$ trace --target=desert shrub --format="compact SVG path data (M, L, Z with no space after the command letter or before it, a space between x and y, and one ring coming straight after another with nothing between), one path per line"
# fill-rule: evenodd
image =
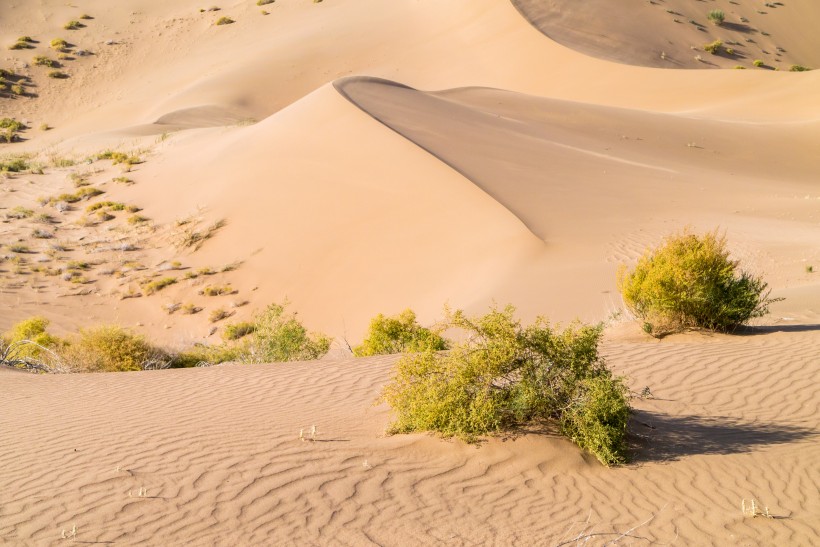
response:
M237 294L235 293L239 292L229 285L219 286L220 285L208 286L198 292L200 295L209 296L215 296Z
M46 75L50 78L55 79L65 79L69 77L70 76L66 73L61 71L55 71L51 71Z
M199 366L211 365L238 360L240 353L240 348L225 344L211 346L198 344L186 351L180 352L173 357L172 366L175 368L187 368Z
M101 372L134 371L166 367L171 358L163 351L147 342L143 337L117 326L101 326L96 328L81 329L77 338L73 340L60 353L61 358L70 369L80 371Z
M764 61L763 61L759 59L755 59L752 64L756 67L760 67L764 66Z
M434 351L445 350L448 346L447 341L436 332L419 325L414 312L409 309L394 317L386 317L380 314L371 320L367 335L362 344L353 348L353 354L358 357L376 355L423 351L429 349Z
M644 322L644 331L657 337L689 328L699 328L728 332L756 317L766 315L769 304L777 300L769 298L768 285L759 278L739 269L739 262L729 258L725 237L713 232L700 236L685 232L667 238L659 248L646 251L632 272L622 265L618 275L618 285L627 307Z
M28 218L34 215L34 211L25 207L21 206L15 207L5 214L6 218L11 219L23 219Z
M231 341L233 340L237 340L255 332L256 328L256 324L252 322L241 322L232 324L226 325L223 334L223 339Z
M19 359L27 359L40 360L50 356L47 350L54 350L65 344L62 340L50 334L46 330L50 322L45 317L33 317L19 322L1 339L2 345L7 347L13 344L17 344L15 357ZM24 344L27 340L30 344Z
M76 30L83 27L85 26L79 21L75 20L71 20L64 25L63 28L67 30Z
M56 39L51 40L50 45L51 48L58 51L62 51L68 47L68 43L63 39L59 38L54 38Z
M146 295L151 295L162 290L167 287L176 283L177 279L173 277L166 277L164 278L148 282L143 285L143 290Z
M712 24L719 25L723 24L725 20L725 13L719 9L708 11L707 18Z
M142 163L142 160L139 156L110 150L107 150L96 155L96 159L101 160L112 160L112 164L123 164L129 167L133 165Z
M129 217L128 216L127 222L130 224L134 225L143 223L147 222L150 218L140 215L133 215Z
M214 323L220 321L229 317L233 315L232 313L228 311L223 308L219 308L212 311L209 315L209 322Z
M713 55L718 53L724 42L718 39L711 43L703 45L703 49Z
M226 25L234 23L235 21L229 17L223 16L218 19L215 24L218 25Z
M58 63L51 59L45 56L35 56L33 59L33 64L38 65L36 66L54 67L58 66Z
M247 362L281 362L319 359L329 350L331 339L322 333L309 333L298 319L296 312L286 312L288 302L282 304L271 304L263 311L254 317L253 321L255 328L251 339L244 351L243 360Z
M792 72L797 72L810 71L811 69L807 67L801 65L793 64L795 65L791 65L789 70Z
M484 316L468 317L461 311L447 312L446 327L464 331L467 337L448 352L437 352L431 349L406 355L397 363L395 374L381 396L394 410L396 417L390 428L391 432L435 431L444 436L457 436L472 442L479 436L536 420L546 420L557 425L563 433L592 453L606 466L624 461L626 454L625 436L629 409L627 391L621 379L613 376L597 352L603 327L575 324L563 330L551 327L542 317L525 329L514 317L514 308L509 306L501 310L493 308Z
M269 4L274 3L275 0L257 0L256 5L260 6Z

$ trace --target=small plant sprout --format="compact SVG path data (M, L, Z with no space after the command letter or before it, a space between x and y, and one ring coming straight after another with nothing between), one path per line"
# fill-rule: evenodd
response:
M753 497L747 504L747 500L743 499L741 505L742 513L745 517L756 518L756 517L775 518L770 513L768 507L764 506L761 510L761 507Z
M813 270L813 265L807 265L805 268L806 273L813 273L814 269Z
M77 528L75 523L70 530L63 529L61 533L61 538L64 539L69 539L76 540Z

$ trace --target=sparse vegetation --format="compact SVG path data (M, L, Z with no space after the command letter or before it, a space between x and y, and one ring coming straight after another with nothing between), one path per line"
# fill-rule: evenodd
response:
M209 316L209 322L214 323L220 321L229 317L233 314L223 308L219 308L212 311Z
M57 51L63 51L68 48L68 44L65 40L60 38L55 39L51 40L50 45L51 48Z
M423 351L428 350L436 351L448 349L448 343L437 331L420 326L417 321L415 313L409 309L393 317L386 317L380 314L371 320L367 335L361 345L352 348L353 354L358 357L376 355Z
M218 19L215 24L216 25L218 26L231 24L235 22L234 20L229 17L225 16L223 16Z
M659 337L690 328L700 328L728 333L753 318L767 314L769 304L777 300L769 297L768 285L759 278L739 269L739 262L729 258L725 237L713 232L700 236L685 232L668 238L658 249L646 251L632 272L623 266L618 275L618 284L627 308L643 321L643 329L653 336Z
M224 340L231 341L237 340L253 333L256 329L255 323L247 321L245 322L235 323L226 325L222 335Z
M47 74L49 78L56 79L65 79L69 77L70 76L66 73L61 71L54 70L56 71L51 71Z
M43 66L51 68L58 66L57 62L45 56L35 56L33 59L33 64L37 66Z
M801 65L793 64L795 65L791 65L789 70L792 72L799 72L810 71L811 69L807 67Z
M714 55L718 53L723 45L722 41L718 39L711 43L707 44L703 46L704 51L706 51Z
M67 30L76 30L84 27L84 26L80 21L76 20L71 20L64 25L63 28Z
M764 61L763 61L759 59L755 59L752 64L756 67L760 67L764 66Z
M626 460L626 429L629 412L628 393L622 379L612 375L597 352L603 327L576 324L564 330L553 328L542 317L526 329L514 317L514 308L508 306L502 310L492 309L484 316L468 317L461 311L447 312L445 326L466 332L465 341L457 344L448 352L425 351L406 355L398 362L393 380L384 389L383 398L394 410L396 418L390 428L391 433L434 431L446 437L456 436L472 442L481 436L536 420L552 423L565 435L592 453L605 465L617 464Z
M166 288L171 285L177 283L177 279L173 277L166 277L164 278L147 282L142 287L145 294L149 296Z
M229 285L222 286L208 286L198 292L200 295L209 296L215 296L236 294L238 292L234 288Z
M267 5L273 3L274 3L275 0L257 0L256 5L258 6Z
M10 143L14 141L18 138L18 132L26 128L26 126L21 122L13 118L2 118L0 121L0 140ZM20 171L28 168L26 161L25 163L26 167L16 169L8 168L7 167L10 163L0 160L0 171ZM19 162L22 161L26 158L21 157L13 158Z
M712 24L717 25L722 25L725 20L725 13L719 9L708 11L707 18Z
M241 357L243 361L256 363L313 360L321 358L329 350L331 339L322 333L309 333L297 318L297 314L293 312L286 312L287 302L280 304L271 304L262 312L255 316L253 322L255 326L251 341L243 348Z
M5 214L6 218L11 219L22 219L29 218L34 215L34 211L30 209L26 208L22 206L16 206Z

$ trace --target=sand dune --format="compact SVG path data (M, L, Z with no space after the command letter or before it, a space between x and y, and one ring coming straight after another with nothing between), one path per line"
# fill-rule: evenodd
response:
M30 34L33 49L7 50L0 64L26 83L26 94L0 96L0 116L26 120L20 143L0 144L0 158L26 152L40 169L5 174L0 183L0 330L34 314L48 317L59 335L89 324L116 322L176 349L220 340L224 323L209 323L209 312L225 307L238 322L273 301L289 298L307 326L335 336L335 357L360 340L371 316L412 307L424 323L438 319L443 304L482 312L492 302L516 304L523 318L600 321L622 308L614 271L682 227L726 230L732 253L783 297L757 325L737 336L681 335L656 342L625 317L608 327L605 354L636 394L648 386L655 398L635 400L632 465L606 470L570 443L535 430L475 447L421 435L383 437L390 410L372 404L390 375L393 357L107 375L34 376L0 369L0 456L0 543L52 544L76 524L78 541L162 544L574 544L579 536L601 545L632 529L618 544L743 545L812 545L818 538L818 367L820 300L820 242L817 141L820 136L819 72L787 73L790 63L820 66L813 23L820 15L812 2L760 5L674 0L630 5L494 0L356 0L232 2L215 11L192 1L137 0L122 6L100 0L0 3L0 46ZM59 36L73 44L58 68L70 77L54 80L33 58L59 56L48 43ZM86 186L105 193L60 210L48 199ZM691 50L717 38L739 42L734 57ZM768 506L775 519L743 518L740 503L753 498ZM133 210L95 217L86 207L104 200ZM131 166L98 157L108 148L140 156ZM706 26L705 11L724 8L729 25ZM152 295L144 284L170 275L177 282ZM229 285L235 293L211 298L200 294L209 285ZM739 63L749 70L660 70L656 68L732 67ZM69 31L62 26L85 12L84 27ZM297 439L314 424L319 432L315 442ZM781 72L751 68L755 57ZM168 313L186 303L202 313ZM235 23L214 25L224 15Z

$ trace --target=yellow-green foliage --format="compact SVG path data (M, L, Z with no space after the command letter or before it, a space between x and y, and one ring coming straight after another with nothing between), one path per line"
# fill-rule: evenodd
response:
M54 205L59 202L74 203L78 202L84 199L89 199L105 193L101 190L90 186L80 187L74 194L66 193L46 198L42 198L40 202Z
M211 365L238 360L241 349L240 347L225 344L210 346L199 344L186 351L181 352L174 356L173 365L176 368L185 368L194 367L200 365Z
M27 341L33 342L33 344L19 345L16 354L17 358L22 358L41 359L47 352L42 348L55 349L63 344L60 339L46 332L46 330L49 324L49 320L43 317L33 317L16 323L12 328L2 339L3 345L7 346L13 344L20 342Z
M250 362L277 362L319 359L329 350L331 339L322 333L308 333L307 329L297 320L295 312L286 312L287 302L280 304L272 304L254 318L255 329L243 360Z
M161 279L148 282L143 285L143 289L146 295L151 295L167 287L176 283L177 279L173 277L166 277Z
M22 206L17 206L10 211L5 214L6 218L13 219L23 219L28 218L34 215L34 211L30 209L26 208Z
M18 157L0 158L0 172L19 172L27 170L31 167L26 157L16 156ZM3 132L0 130L0 139L3 139Z
M707 19L712 23L716 25L722 25L725 19L725 14L721 9L716 9L708 12Z
M445 350L448 346L447 341L441 337L439 333L421 326L417 322L415 313L408 309L393 317L386 317L380 314L371 320L367 335L362 344L353 348L353 353L357 357L408 352L417 352L430 349L434 351Z
M63 28L67 30L75 30L84 27L80 22L81 21L73 20L66 23Z
M121 152L107 150L96 155L96 159L101 160L112 160L113 164L124 164L127 166L142 163L142 161L140 157L136 155L131 155Z
M792 72L799 72L810 71L811 69L807 67L801 65L793 64L795 65L791 65L789 70Z
M647 251L631 272L623 265L618 273L618 284L626 305L635 315L644 321L644 331L658 337L689 328L701 328L719 331L730 331L752 319L768 314L768 305L777 300L769 298L768 285L759 278L739 269L739 262L729 258L725 237L713 231L700 236L685 232L667 238L659 248Z
M621 378L614 377L598 354L598 346L602 332L602 327L576 324L564 330L554 329L542 317L526 329L514 317L514 308L509 306L502 310L492 309L485 316L469 317L460 311L446 313L446 327L465 331L465 341L457 344L448 352L426 351L405 355L397 364L394 378L383 390L383 398L394 410L396 418L389 430L393 433L432 431L473 441L478 437L533 420L548 420L558 425L562 432L608 466L624 461L626 456L626 429L629 412L628 392Z
M703 49L713 55L718 53L724 42L718 39L711 43L703 45Z
M115 211L121 211L126 208L125 204L119 202L107 201L102 201L90 205L86 208L86 212L93 212L102 209L110 210Z
M237 340L253 333L256 329L256 324L252 322L242 322L226 325L223 334L223 338L228 341Z
M215 24L220 26L222 25L226 25L234 23L235 21L229 17L223 16L218 19Z
M58 38L54 38L56 39L51 40L50 45L53 50L61 51L68 47L67 43L64 39Z
M45 56L35 56L33 59L33 63L38 66L52 67L56 67L57 63L51 59Z
M200 295L209 296L215 296L235 294L239 292L229 285L219 286L215 285L213 286L208 286L203 289L199 292Z
M96 328L81 329L78 337L67 346L61 354L62 359L72 370L84 370L94 372L136 371L148 368L158 362L167 361L168 357L162 351L148 343L142 336L136 335L118 326L101 326Z

